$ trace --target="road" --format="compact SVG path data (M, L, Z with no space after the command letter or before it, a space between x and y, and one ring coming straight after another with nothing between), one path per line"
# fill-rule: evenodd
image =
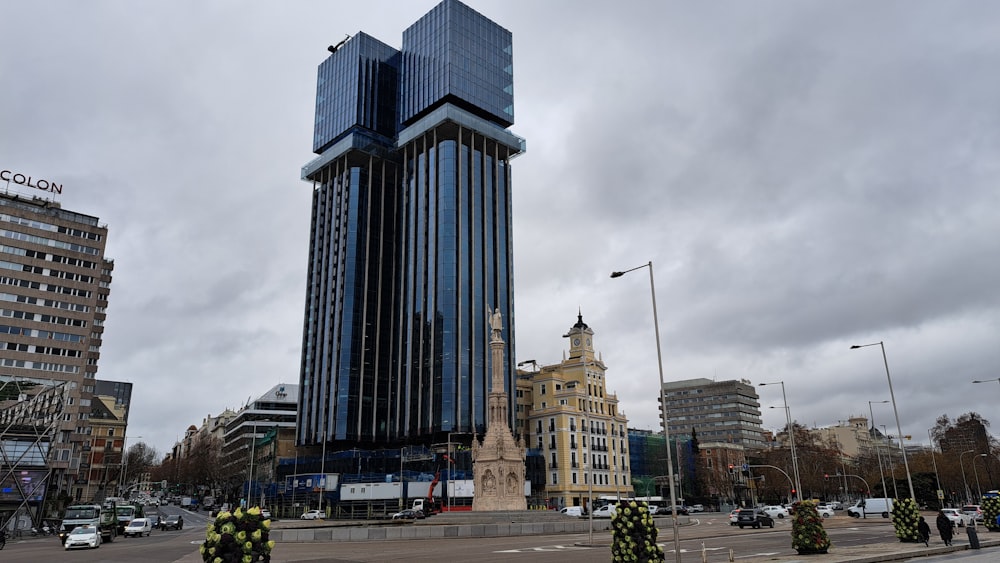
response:
M208 513L196 513L174 506L158 507L147 507L147 514L157 514L164 516L171 514L182 514L184 519L184 529L179 531L152 531L149 537L129 538L118 537L114 542L102 544L98 549L76 549L69 551L64 550L57 536L8 539L7 545L0 553L0 563L44 563L60 561L99 563L170 562L179 560L196 551L204 537Z
M381 542L281 543L275 547L272 562L277 563L305 562L324 563L392 561L425 562L535 562L572 563L607 562L610 558L610 532L594 532L591 546L589 533L517 537L429 539ZM182 531L154 531L150 537L119 539L96 550L63 551L56 538L34 538L22 541L11 541L0 554L0 561L15 563L39 563L53 561L76 561L92 563L161 562L197 563L202 560L196 549L204 537L207 514L183 511L178 507L169 506L160 509L162 515L183 512L186 526ZM791 545L791 523L789 519L778 520L774 529L739 529L728 525L728 516L723 514L705 514L692 518L692 525L681 527L681 559L683 563L701 563L704 549L707 561L714 563L728 562L731 550L736 561L757 558L795 555ZM889 520L876 519L860 520L839 516L827 521L827 530L835 546L842 547L897 543ZM660 519L659 542L667 553L667 561L674 562L672 529ZM963 543L965 535L958 535L955 544ZM969 563L976 563L989 559L968 559Z
M610 532L594 532L594 547L589 547L589 533L564 535L457 539L433 539L392 542L337 542L335 549L318 550L316 544L283 544L275 547L275 555L282 561L313 561L323 563L392 561L424 562L471 561L490 563L525 561L563 562L570 563L607 562L610 558ZM742 530L728 525L728 515L709 514L694 519L696 524L681 528L681 551L683 563L701 563L703 548L710 562L728 562L731 548L737 561L748 558L796 554L791 547L791 524L789 519L778 520L774 529L753 530L749 528ZM846 517L837 517L827 530L835 544L843 546L897 541L888 520L860 522ZM667 554L667 561L673 562L672 529L660 523L658 540Z

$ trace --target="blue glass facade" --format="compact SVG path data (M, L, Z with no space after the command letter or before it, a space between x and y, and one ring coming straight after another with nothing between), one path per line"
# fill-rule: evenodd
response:
M403 33L403 66L401 112L401 121L407 124L442 103L453 103L474 114L508 127L514 123L512 33L462 3L454 0L448 0L438 5Z
M523 141L506 130L512 120L510 33L456 0L445 0L407 30L400 53L363 33L352 38L319 65L314 148L319 156L303 168L302 176L313 183L314 192L307 295L303 334L298 443L314 445L323 441L376 446L445 441L448 432L485 432L490 375L487 312L499 307L504 319L504 338L509 343L504 367L509 397L516 397L512 363L514 342L510 159L523 151Z
M351 132L360 129L382 136L386 143L390 143L397 130L398 116L396 110L396 101L398 94L398 76L399 54L397 50L363 33L358 33L319 66L317 82L313 151L320 154L332 144Z

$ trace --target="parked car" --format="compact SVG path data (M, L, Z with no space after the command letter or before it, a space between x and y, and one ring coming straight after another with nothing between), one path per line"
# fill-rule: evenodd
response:
M704 506L700 504L696 504L689 507L688 508L688 512L691 513L697 513L704 512Z
M832 510L843 510L843 504L839 501L830 501L826 503Z
M827 505L818 505L817 510L818 514L823 518L832 518L835 514L834 510Z
M945 514L955 527L964 527L971 523L972 517L966 514L960 510L955 508L945 508L941 510Z
M579 517L583 516L583 507L579 506L570 506L562 508L559 513L568 516Z
M421 519L425 518L423 511L418 509L405 509L392 515L392 520L410 520Z
M308 520L325 519L325 512L321 510L309 510L301 515L299 519Z
M974 519L978 522L982 522L984 518L982 510L980 505L966 505L962 507L961 512L962 512Z
M782 506L776 505L769 505L761 508L760 510L765 513L772 518L782 519L790 515L789 510Z
M150 520L146 518L135 518L128 523L124 529L123 534L124 537L136 536L140 537L143 535L150 536L152 527Z
M737 525L742 529L747 526L749 526L755 529L759 529L766 526L767 527L774 528L774 519L764 512L756 509L743 509L738 512L737 519Z
M277 518L272 517L270 510L265 508L266 509L261 509L261 516L263 519L270 520L277 520Z
M160 522L160 529L164 531L169 530L182 530L184 524L182 515L176 514L178 515L168 515Z
M741 510L737 509L730 512L729 517L730 525L732 526L736 526L738 522L738 514Z
M74 528L66 538L64 546L66 550L80 547L89 548L99 548L102 542L100 531L96 526L88 525L82 525Z

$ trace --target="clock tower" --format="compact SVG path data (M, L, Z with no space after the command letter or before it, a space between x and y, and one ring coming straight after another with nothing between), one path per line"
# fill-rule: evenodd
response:
M582 356L589 359L593 359L594 354L593 337L594 332L582 319L582 313L578 311L578 320L563 337L570 339L569 358L577 358Z

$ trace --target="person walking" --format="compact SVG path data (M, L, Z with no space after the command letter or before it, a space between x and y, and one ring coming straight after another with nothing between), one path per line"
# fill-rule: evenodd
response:
M943 511L940 511L936 519L936 526L939 532L941 538L947 547L952 545L953 531L953 525L951 521Z
M925 546L929 547L930 528L924 517L920 516L917 528L920 538L925 544Z

